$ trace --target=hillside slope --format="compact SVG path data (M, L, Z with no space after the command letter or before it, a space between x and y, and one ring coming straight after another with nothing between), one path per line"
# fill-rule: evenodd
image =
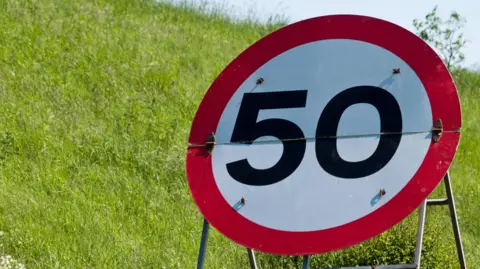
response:
M0 2L0 229L0 254L10 254L30 268L193 268L196 262L202 219L190 196L185 177L184 162L187 137L193 116L203 95L219 72L241 51L281 25L266 26L248 22L232 23L219 16L207 16L189 8L180 8L148 1L55 1L12 0ZM480 190L476 179L479 175L479 121L480 75L463 71L456 75L462 98L464 125L461 147L452 169L452 175L469 266L480 263L480 220L475 215L480 209ZM345 265L352 263L409 261L413 251L415 220L413 215L394 230L364 244L366 252L358 246L341 252L321 255L315 259L313 266ZM446 210L434 208L428 216L425 262L441 268L450 263L455 254ZM245 250L212 231L209 245L206 268L246 268L247 259ZM259 254L259 264L264 268L293 268L298 259L277 258ZM429 251L438 247L438 255Z

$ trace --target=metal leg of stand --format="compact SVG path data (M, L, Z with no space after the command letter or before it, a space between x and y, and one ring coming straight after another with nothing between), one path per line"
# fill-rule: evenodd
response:
M303 258L303 260L302 269L309 269L310 256L309 255L305 255Z
M206 250L207 241L208 237L209 226L210 226L207 220L205 218L204 220L203 227L199 253L197 265L197 269L203 269L204 265Z
M418 227L417 234L417 238L415 254L414 263L416 266L416 268L420 268L422 250L423 242L423 237L425 224L425 220L427 204L427 200L426 200L420 205L419 210Z
M250 264L250 268L253 269L257 269L256 261L255 256L255 255L252 249L248 248L247 249Z
M466 269L466 265L462 241L457 217L455 205L453 193L450 180L449 172L447 171L446 175L444 176L444 180L445 186L448 202L451 219L456 243L458 257L459 259L461 269Z

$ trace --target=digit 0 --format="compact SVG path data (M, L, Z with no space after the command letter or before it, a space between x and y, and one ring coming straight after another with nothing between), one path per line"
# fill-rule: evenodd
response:
M402 130L402 120L401 111L398 103L393 95L387 91L381 88L372 86L358 86L347 89L341 92L331 99L322 112L318 122L316 133L316 137L329 136L336 136L341 116L347 108L355 104L364 103L370 104L378 110L380 117L380 132L387 132L400 133ZM320 165L327 173L340 178L358 178L371 175L382 169L391 159L398 148L401 138L401 133L387 136L380 136L378 146L372 155L366 159L358 162L350 162L343 159L339 156L337 145L337 139L316 139L316 156Z

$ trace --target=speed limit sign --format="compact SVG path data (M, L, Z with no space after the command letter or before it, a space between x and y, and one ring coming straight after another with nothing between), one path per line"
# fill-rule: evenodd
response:
M188 181L192 196L200 211L207 221L228 238L247 247L274 254L301 255L321 253L344 248L368 239L388 229L406 217L421 204L439 183L453 160L460 137L461 113L457 90L447 69L435 52L414 34L387 21L358 15L333 15L314 18L291 24L268 35L245 50L225 68L212 84L201 103L192 124L186 163Z

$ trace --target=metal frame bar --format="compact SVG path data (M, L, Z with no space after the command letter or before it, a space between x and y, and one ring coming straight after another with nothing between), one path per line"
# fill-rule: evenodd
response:
M331 269L373 269L371 268L376 269L417 269L417 267L413 264L407 264L403 265L392 265L374 266L368 266L350 267L346 267L328 268Z
M205 218L204 221L202 230L202 234L201 239L199 252L197 264L197 269L202 269L204 268L204 264L206 251L206 247L208 239L209 226L210 226L208 221Z
M427 199L420 205L419 210L419 215L418 219L417 238L416 246L415 250L414 263L413 265L418 268L420 268L422 250L423 242L423 238L425 223L427 203Z
M210 226L209 222L205 219L204 219L201 239L199 252L197 264L197 269L202 269L204 268L206 252L206 248L208 239L208 234ZM249 248L247 248L248 257L249 257L250 268L253 269L258 269L257 265L256 264L256 260L255 255L253 250Z
M310 259L310 255L307 255L303 256L303 258L302 269L308 269L309 267Z
M444 180L447 198L449 202L448 204L451 218L452 226L456 243L457 253L461 269L466 269L466 264L463 247L459 226L454 199L453 190L451 186L451 182L448 170L445 176L444 175Z
M426 210L428 206L448 205L454 234L459 262L461 269L467 269L466 265L465 258L455 205L449 172L444 175L444 181L447 198L443 199L425 199L419 207L419 215L417 233L416 249L415 250L414 264L381 265L377 266L344 267L331 269L387 269L419 269L421 264L422 247L426 215ZM197 266L197 269L203 269L205 257L207 240L208 238L209 223L204 219L203 227ZM254 251L248 247L247 250L251 269L257 269L256 261ZM311 255L303 255L302 269L309 269L309 266Z
M250 268L253 269L257 269L256 260L255 255L253 250L249 248L247 248L247 250L249 258Z

